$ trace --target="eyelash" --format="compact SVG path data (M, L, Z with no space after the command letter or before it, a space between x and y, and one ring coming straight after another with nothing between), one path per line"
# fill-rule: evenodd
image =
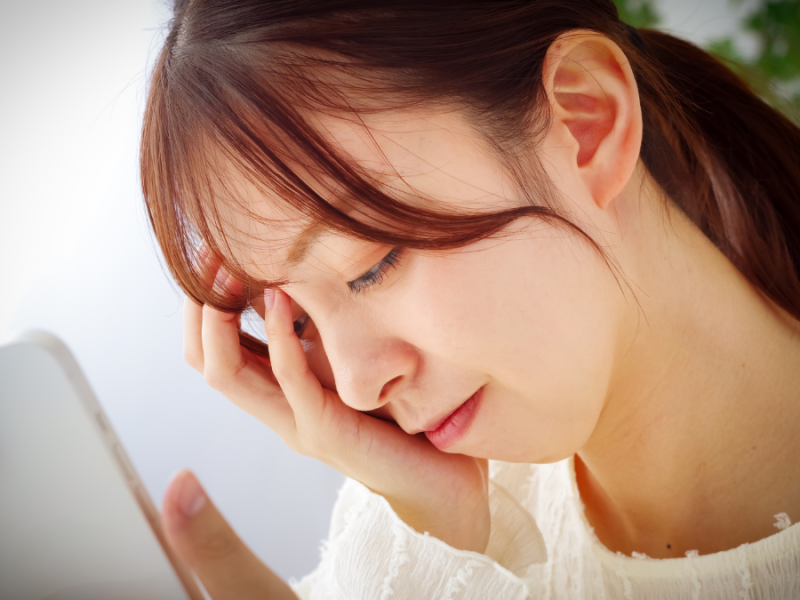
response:
M293 324L294 331L297 337L301 337L303 334L309 319L307 312L299 318L294 321Z
M361 276L347 284L352 293L359 293L373 286L381 283L388 270L392 268L397 268L400 257L400 248L393 248L382 260Z
M393 248L382 260L365 273L356 279L347 283L348 286L352 293L357 294L373 286L381 283L389 269L395 268L399 265L401 252L400 248ZM295 333L298 337L302 336L309 321L307 313L294 321L293 325Z

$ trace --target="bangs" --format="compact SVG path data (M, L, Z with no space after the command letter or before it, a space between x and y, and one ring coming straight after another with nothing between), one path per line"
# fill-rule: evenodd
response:
M253 295L286 282L257 280L234 257L231 210L254 223L265 221L231 184L231 169L264 195L302 215L302 226L320 227L345 235L386 245L429 250L457 248L492 235L522 216L537 216L571 225L552 209L540 206L525 206L493 213L446 210L435 199L419 198L424 206L403 202L383 191L374 179L358 165L337 153L304 115L313 114L354 115L353 98L363 97L365 90L358 77L343 73L346 62L292 54L290 60L277 61L275 52L257 51L259 68L224 49L216 49L213 56L169 51L165 46L155 70L144 120L141 161L143 189L150 220L172 275L190 298L221 310L239 312L247 308ZM201 247L220 259L225 269L244 285L238 294L208 283L202 274L200 252ZM363 103L358 112L378 110ZM253 243L263 242L240 230Z
M798 207L800 129L764 103L734 73L691 44L652 30L635 31L621 22L613 2L580 0L439 1L398 0L384 4L346 0L289 2L193 0L179 3L153 73L143 123L140 176L149 218L171 274L191 299L228 311L241 311L255 292L281 281L256 281L234 260L233 243L226 238L225 211L234 210L248 218L250 208L225 182L220 159L276 203L291 209L307 224L384 245L433 250L457 248L501 233L516 218L533 217L575 234L598 251L617 277L617 272L598 243L571 219L535 152L550 124L551 109L542 78L547 49L565 32L592 30L616 42L630 61L637 82L644 123L640 160L667 197L702 230L752 284L796 317L800 314L800 214ZM405 203L381 186L353 160L334 151L314 125L314 116L343 116L356 122L366 113L420 107L462 111L466 121L498 157L516 185L521 207L489 213L448 211L422 195ZM204 284L199 269L199 248L208 247L245 286L234 295Z

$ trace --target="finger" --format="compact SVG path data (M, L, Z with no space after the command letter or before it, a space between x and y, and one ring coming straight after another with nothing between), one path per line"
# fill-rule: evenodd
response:
M283 393L271 372L261 361L255 360L253 355L241 348L239 339L236 314L223 312L206 305L202 310L202 341L205 358L204 376L208 384L222 393L235 404L264 423L288 441L294 429L294 417Z
M204 355L203 351L201 330L202 324L202 306L188 296L185 298L184 311L184 359L190 366L202 374L204 369Z
M163 502L163 518L164 532L170 545L184 562L193 569L214 600L251 600L269 598L279 600L298 600L292 589L260 561L235 533L210 500L194 475L189 471L182 471L170 483Z
M202 305L187 296L184 306L184 358L191 367L203 374L204 358L201 333L202 317ZM220 260L209 253L207 249L203 244L198 250L196 262L197 268L204 289L211 289L220 266Z
M272 307L266 310L265 330L269 344L272 370L296 416L311 415L318 415L324 396L321 384L310 368L302 344L294 331L290 298L279 289L265 291L265 298L272 292ZM269 306L270 300L264 303Z

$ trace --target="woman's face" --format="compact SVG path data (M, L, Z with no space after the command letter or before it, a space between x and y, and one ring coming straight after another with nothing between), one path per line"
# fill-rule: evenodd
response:
M312 368L325 386L336 390L347 406L393 420L411 435L430 429L480 391L475 417L466 433L444 451L509 461L552 462L578 451L594 431L611 386L626 304L613 275L599 254L576 234L535 219L518 219L501 236L449 251L402 250L349 238L318 229L309 234L300 216L241 179L233 182L251 210L270 221L264 223L231 211L227 217L238 232L234 254L255 278L290 280L283 288L296 304L296 318L309 315L302 334ZM335 145L372 173L386 189L408 203L431 197L447 208L494 211L523 204L522 197L500 161L457 113L409 113L366 116L364 124L331 117L318 124ZM545 169L565 197L566 209L580 216L581 225L593 222L592 203L579 188L571 189L557 158L544 156Z

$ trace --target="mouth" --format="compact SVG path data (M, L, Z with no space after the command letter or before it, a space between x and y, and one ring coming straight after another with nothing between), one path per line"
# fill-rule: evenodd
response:
M466 434L476 415L482 395L483 388L481 388L454 411L425 430L425 435L432 444L440 450L443 450L456 442Z

